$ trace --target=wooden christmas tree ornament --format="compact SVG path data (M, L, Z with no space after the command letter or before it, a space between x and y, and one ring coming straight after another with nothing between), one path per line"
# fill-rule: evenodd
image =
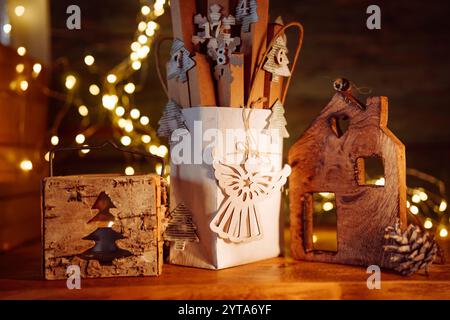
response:
M173 242L176 244L174 246L175 250L184 250L185 246L187 242L200 242L196 232L196 227L193 221L192 216L192 212L181 202L169 215L169 222L166 229L164 233L164 239L167 241Z
M265 86L264 93L267 98L267 104L264 108L271 108L278 99L279 101L282 97L282 93L283 87L285 81L284 81L283 77L278 77L278 81L274 81L272 73L266 71L265 76ZM269 24L267 34L268 38L267 40L269 44L284 26L282 18L278 17L274 23ZM287 47L287 40L285 36L285 42Z
M288 66L289 64L289 59L287 55L288 50L287 47L287 40L286 35L283 34L275 39L275 41L268 54L267 59L264 65L264 69L273 75L271 81L275 82L279 82L279 77L290 77L291 73ZM278 25L283 25L282 21L279 21ZM273 27L276 29L276 26Z
M278 99L273 106L272 109L272 113L268 121L268 125L267 129L270 130L276 130L279 134L280 136L284 138L288 138L289 134L286 128L287 124L287 121L284 115L285 114L285 110L282 104Z
M387 97L377 97L369 98L363 110L338 92L289 151L289 163L292 167L290 183L291 250L294 258L316 261L360 265L365 266L375 264L384 267L392 267L391 261L383 249L385 228L394 225L398 218L404 228L406 221L406 199L405 150L404 146L387 127L388 107ZM323 250L316 247L318 238L315 232L318 226L313 224L316 207L314 202L315 196L320 193L327 195L334 194L337 220L331 233L336 235L337 250ZM366 160L375 159L382 163L384 174L384 183L370 184L366 176ZM343 120L350 121L346 130L343 126Z
M67 268L73 264L80 267L82 277L88 278L101 277L160 275L162 269L163 258L162 253L163 242L162 233L162 221L167 205L166 184L163 178L153 174L133 176L106 175L53 176L51 168L51 176L43 180L43 188L42 212L44 267L45 278L50 280L57 279L66 279Z
M158 123L159 127L156 134L160 137L165 137L170 139L173 132L178 129L186 129L184 116L183 115L180 106L176 104L173 100L169 100L163 112L163 114Z

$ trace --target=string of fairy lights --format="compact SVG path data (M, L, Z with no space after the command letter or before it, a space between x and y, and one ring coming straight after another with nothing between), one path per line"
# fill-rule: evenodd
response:
M420 172L414 169L407 169L407 177L417 178L430 185L434 185L438 191L427 190L422 187L407 187L407 204L408 219L425 229L433 231L440 238L447 238L450 221L450 215L446 208L448 207L445 192L445 187L443 182L429 175ZM318 196L318 200L314 205L314 213L321 215L329 213L336 213L335 194L322 192ZM379 177L375 179L369 179L366 183L379 186L384 186L386 181L384 177ZM318 234L313 234L313 242L315 243L320 240Z
M120 128L123 133L119 142L124 146L143 144L151 154L167 157L168 149L165 145L153 144L151 134L155 132L149 125L150 119L131 103L131 97L137 90L136 84L130 80L131 76L140 70L148 57L154 38L159 26L156 20L165 13L166 0L156 0L154 1L144 1L141 7L139 20L136 30L134 40L131 44L129 57L103 75L101 84L93 83L88 86L89 95L101 98L99 102L112 118L112 122ZM425 229L433 229L440 238L447 238L450 220L444 186L442 182L433 177L426 175L416 174L410 170L409 174L419 176L424 180L440 186L438 194L422 187L408 188L407 193L407 207L410 218L419 224ZM63 80L66 91L65 97L70 106L75 105L79 115L83 118L88 117L93 109L82 103L76 104L74 93L81 80L73 73L69 72ZM24 75L25 66L22 62L16 65L17 79L11 82L10 89L14 91L23 93L27 91L33 79L37 78L42 70L42 65L36 62L32 67L31 80ZM335 211L335 204L332 194L322 193L315 209L318 214L324 214ZM50 144L54 146L61 144L61 139L57 134L60 123L51 128L50 139ZM93 67L96 63L95 55L91 53L83 57L83 61L87 68ZM84 146L88 135L85 130L76 134L75 139L76 144ZM28 159L23 159L18 166L24 171L29 171L33 169L33 162ZM27 9L21 5L17 5L14 10L14 14L18 17L23 17ZM14 27L8 23L2 26L2 31L6 34L10 34ZM383 177L368 182L380 186L386 184ZM18 55L24 57L27 53L25 46L19 46L17 50ZM127 166L124 171L128 175L132 175L136 172L132 166ZM161 173L162 167L158 163L155 168L156 172ZM49 153L45 153L45 160L49 162ZM83 149L82 154L88 153L89 149ZM61 113L68 112L62 109ZM313 241L317 241L316 235ZM168 168L164 172L169 172Z
M108 112L113 124L118 127L121 133L120 142L124 147L133 146L144 146L149 153L163 157L168 157L168 148L164 145L158 145L152 141L152 135L156 138L155 131L149 125L151 119L132 103L132 97L138 90L138 86L131 79L134 74L140 71L149 55L159 25L156 20L165 13L166 0L151 0L141 1L140 13L134 39L130 46L130 54L123 61L101 76L99 83L91 83L88 87L89 94L93 97L97 97L101 106ZM73 72L68 72L64 77L63 81L66 92L57 96L64 97L65 102L68 107L76 107L80 117L86 119L93 112L98 112L98 106L91 107L83 103L75 93L80 86L81 79ZM58 146L63 142L58 133L62 120L70 108L63 108L57 115L55 123L50 130L49 139L50 146ZM28 90L31 82L23 75L11 83L10 89L24 93ZM91 129L96 124L90 124L75 135L74 142L79 145L84 146L89 135L96 131ZM83 57L84 64L88 69L96 66L96 59L94 53L90 53ZM33 169L33 162L28 159L22 159L19 166L22 171L29 171ZM26 6L19 5L14 8L14 14L18 17L23 17L26 11ZM42 64L34 63L32 77L37 78L42 70ZM13 30L14 26L8 23L2 26L3 33L10 34ZM18 55L24 57L27 53L25 46L19 46L17 50ZM124 171L126 175L132 175L136 172L132 166L127 166ZM22 74L25 68L24 64L19 63L16 67L17 74ZM155 171L159 174L162 170L161 164L156 164ZM49 151L44 155L45 161L49 161ZM90 149L82 149L81 154L87 154ZM51 90L45 87L47 95ZM165 172L170 171L165 167Z

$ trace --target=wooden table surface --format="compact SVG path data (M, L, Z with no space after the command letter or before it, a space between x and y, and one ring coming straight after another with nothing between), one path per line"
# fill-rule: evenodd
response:
M382 273L382 286L380 290L369 290L366 285L367 275L364 268L358 267L297 261L281 257L233 268L217 271L204 270L164 264L163 273L160 277L82 279L81 290L67 290L65 281L50 281L42 280L40 268L40 243L34 243L0 256L0 299L450 299L450 264L432 266L430 276L416 275L405 277L386 272Z

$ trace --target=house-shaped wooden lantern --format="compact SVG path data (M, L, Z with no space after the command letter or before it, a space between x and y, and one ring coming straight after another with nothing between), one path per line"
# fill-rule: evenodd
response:
M289 151L289 163L292 168L290 185L291 252L295 259L366 266L374 264L383 267L389 267L388 257L383 254L383 247L385 228L394 225L398 218L402 226L406 226L406 197L405 148L401 141L387 128L388 110L388 101L386 97L373 97L368 99L365 110L352 103L338 92ZM334 227L330 232L321 234L333 239L336 246L323 249L316 245L319 240L316 230L317 228L315 215L327 215L332 208L335 213ZM367 163L375 159L383 166L384 179L380 179L372 185L366 176ZM335 202L317 203L317 196L333 199ZM347 122L348 126L344 129L343 122ZM319 207L323 212L316 214Z

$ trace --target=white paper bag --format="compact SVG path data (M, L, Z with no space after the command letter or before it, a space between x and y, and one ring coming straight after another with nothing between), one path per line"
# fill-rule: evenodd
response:
M270 165L274 171L280 171L282 167L282 136L267 130L271 110L216 107L195 107L182 109L188 131L180 134L176 132L172 135L171 150L170 185L170 205L172 210L181 205L190 211L198 241L185 241L182 247L171 241L169 261L174 264L211 269L220 269L244 264L278 256L280 253L282 229L280 216L281 194L280 188L268 197L254 204L259 218L258 224L261 234L258 240L235 242L220 237L209 225L228 196L220 186L215 176L215 170L212 163L215 158L226 164L233 160L240 162L248 150L251 157L256 156L266 159L264 166ZM251 132L250 140L246 134L248 128Z

